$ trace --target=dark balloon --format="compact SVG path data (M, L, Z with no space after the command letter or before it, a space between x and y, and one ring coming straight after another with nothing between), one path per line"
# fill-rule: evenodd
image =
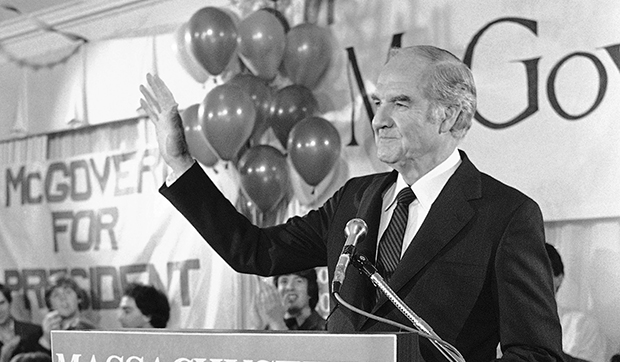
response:
M176 30L173 46L173 51L177 60L188 74L198 83L205 83L209 77L209 74L197 60L191 50L191 36L189 33L187 23L185 23Z
M282 153L272 146L264 145L258 145L247 150L240 159L238 165L242 188L251 201L256 204L261 211L266 212L270 211L287 195L289 184L289 176L286 158Z
M238 41L237 28L229 14L221 10L214 7L205 7L193 14L188 23L188 29L190 36L191 50L197 60L204 68L209 73L213 75L219 75L227 66L236 50Z
M250 74L237 74L227 82L239 86L242 88L248 93L253 100L256 112L256 118L254 127L251 138L257 143L269 126L268 121L273 95L272 89L262 79Z
M307 87L300 85L289 85L276 92L272 105L270 115L270 124L276 136L283 146L287 148L287 144L290 130L299 122L308 116L312 116L318 112L318 102L311 91Z
M260 10L251 14L240 22L239 27L239 52L240 56L253 74L263 79L268 80L274 79L278 72L278 69L282 61L286 44L286 37L283 26L277 18L271 12Z
M290 133L287 148L292 163L294 168L308 185L314 186L318 185L330 172L339 158L341 150L341 143L340 136L336 128L328 121L320 117L308 117L294 126Z
M327 30L314 24L307 23L303 23L294 27L287 35L287 41L285 53L283 61L286 72L289 78L293 83L303 85L313 90L317 86L329 67L332 56L332 48L329 34Z
M207 139L220 158L227 161L233 160L249 138L252 132L254 126L256 114L254 104L250 96L241 88L235 85L226 83L215 87L206 96L199 110L198 117L202 126L203 131Z

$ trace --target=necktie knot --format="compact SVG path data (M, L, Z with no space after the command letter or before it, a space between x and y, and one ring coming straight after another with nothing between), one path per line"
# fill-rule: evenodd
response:
M405 187L398 193L396 198L398 204L402 204L405 206L407 206L416 199L416 197L414 193L410 187Z

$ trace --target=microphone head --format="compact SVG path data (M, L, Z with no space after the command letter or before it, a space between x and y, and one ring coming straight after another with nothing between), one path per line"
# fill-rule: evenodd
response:
M345 229L345 233L347 237L353 235L358 237L363 235L366 234L367 230L367 226L365 222L365 221L360 218L354 218L349 221L346 225Z

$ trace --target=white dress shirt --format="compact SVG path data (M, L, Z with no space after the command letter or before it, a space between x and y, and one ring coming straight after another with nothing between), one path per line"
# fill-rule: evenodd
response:
M401 253L401 257L405 252L425 219L432 205L449 179L454 173L461 163L460 154L456 148L451 155L444 161L422 177L411 186L416 198L409 206L408 220L403 242ZM399 173L396 183L389 188L384 192L383 199L382 213L379 228L379 241L387 228L396 205L396 196L401 189L408 186L403 177ZM376 251L378 256L378 242Z

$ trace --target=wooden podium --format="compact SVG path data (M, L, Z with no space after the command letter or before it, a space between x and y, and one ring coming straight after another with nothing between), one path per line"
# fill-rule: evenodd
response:
M423 361L418 350L418 335L411 333L334 334L320 332L232 331L151 329L147 330L83 331L51 331L53 362L386 362Z

